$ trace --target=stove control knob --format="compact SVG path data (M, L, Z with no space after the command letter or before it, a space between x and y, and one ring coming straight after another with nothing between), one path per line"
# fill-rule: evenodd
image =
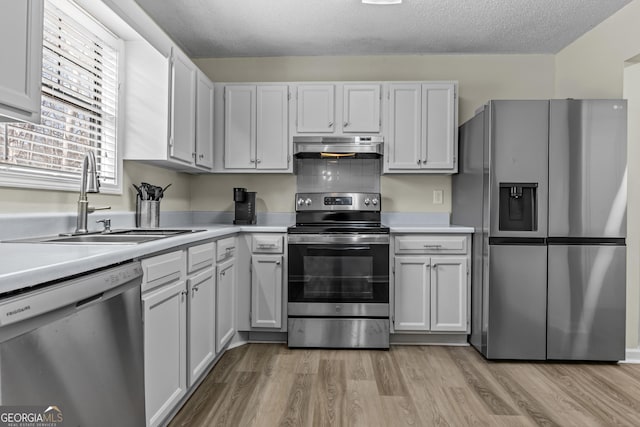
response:
M306 206L310 206L312 204L312 200L309 198L307 198L304 202Z
M369 206L370 202L371 202L369 198L365 198L364 203L367 206Z
M377 198L373 198L371 201L371 203L375 206L377 205L379 201L378 200Z
M304 204L304 200L303 198L299 198L297 201L297 205L299 206L303 206Z

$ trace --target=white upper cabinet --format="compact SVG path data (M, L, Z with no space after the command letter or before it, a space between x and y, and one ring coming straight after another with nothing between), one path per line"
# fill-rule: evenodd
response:
M196 114L196 152L197 156L195 162L197 166L209 169L213 169L214 111L214 85L204 73L198 70L197 75Z
M297 86L297 115L296 128L298 133L335 133L335 84L301 84Z
M170 153L171 157L188 164L195 163L195 132L196 104L195 100L196 92L196 67L181 51L174 49L172 53L171 66L171 120Z
M208 171L212 160L211 145L206 143L206 134L212 132L206 120L213 121L211 101L203 85L206 79L188 57L174 46L168 59L145 41L126 42L125 53L125 102L126 118L124 126L124 160L138 160L181 171L195 173ZM199 92L203 99L197 99Z
M224 165L225 169L255 169L255 155L256 127L255 106L256 86L252 85L229 85L225 87L224 138Z
M387 146L384 173L453 173L457 172L457 99L455 82L435 82L431 83L389 83L389 132L385 142Z
M256 169L263 169L282 170L288 168L289 159L288 138L288 85L258 85L256 99Z
M343 87L343 118L342 129L344 133L379 133L381 129L381 104L380 99L381 89L380 84L345 84Z
M43 10L44 0L3 0L0 16L0 50L2 58L2 65L0 69L0 121L19 121L40 122L41 102L43 23Z
M288 132L288 110L289 94L287 85L267 84L261 85L243 84L241 85L225 85L224 90L224 171L241 170L277 171L281 172L290 170L290 154Z
M292 128L294 134L304 135L317 134L379 134L382 128L381 115L381 83L376 82L360 83L338 83L304 84L296 84L295 124Z
M389 170L398 169L414 170L420 168L422 150L421 131L422 127L421 114L421 84L391 84L389 88L389 131L385 144L387 145L385 163Z

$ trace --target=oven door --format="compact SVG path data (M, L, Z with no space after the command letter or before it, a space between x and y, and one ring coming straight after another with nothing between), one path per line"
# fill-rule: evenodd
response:
M303 234L289 235L288 292L288 315L293 316L357 316L372 317L388 315L389 292L389 236L385 234L338 234L320 235Z

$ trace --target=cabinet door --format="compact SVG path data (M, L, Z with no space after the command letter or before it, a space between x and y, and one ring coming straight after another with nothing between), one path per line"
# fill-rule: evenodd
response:
M189 341L188 367L189 377L188 385L192 386L215 358L215 297L216 292L214 267L212 267L188 279L188 332Z
M389 121L389 139L387 157L388 169L420 169L422 161L422 148L421 133L422 119L421 84L390 84Z
M297 132L302 133L333 133L335 129L335 109L334 98L335 86L331 84L319 84L317 85L298 85L297 90Z
M217 269L216 300L216 351L220 352L231 339L235 333L235 260L232 259L218 265Z
M344 105L343 114L343 132L348 133L376 133L380 132L380 84L345 84L343 96Z
M186 287L184 281L179 281L155 291L142 296L144 327L144 360L145 382L145 397L147 420L148 426L157 426L173 409L186 393L186 374L187 370L186 355L187 336L186 317Z
M197 166L209 169L213 169L213 151L214 131L213 127L214 119L214 85L205 74L198 70L197 77L197 88L196 99L197 103L196 114L196 157L195 162Z
M401 257L395 256L395 281L394 330L428 331L430 327L430 257L413 256Z
M251 284L252 288L251 311L251 326L255 328L280 328L282 323L282 279L283 275L281 255L252 255L252 273Z
M195 99L196 93L196 67L187 56L177 49L173 49L172 54L172 70L171 123L170 150L170 157L189 164L194 164L195 148L195 131L196 103Z
M422 167L428 169L452 169L454 165L454 153L456 122L455 117L455 98L454 85L450 83L422 84L422 101L423 119L422 130L423 150Z
M463 257L431 257L431 331L467 331L467 259Z
M2 67L0 67L0 115L14 119L39 123L41 107L42 59L43 29L43 0L3 0L2 5L2 11L0 15L0 42L2 54Z
M256 136L256 159L257 169L287 169L289 152L288 147L288 85L266 85L257 87L256 102L257 129Z
M256 133L255 100L256 94L256 86L252 85L229 85L225 87L225 112L224 121L225 125L224 152L224 167L228 169L255 169L256 151L255 153Z

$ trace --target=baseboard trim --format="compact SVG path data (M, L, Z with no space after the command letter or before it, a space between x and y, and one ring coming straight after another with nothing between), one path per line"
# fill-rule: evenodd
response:
M467 346L469 345L466 334L400 334L396 333L390 335L390 345L432 345L455 346Z
M626 351L625 360L621 361L620 363L636 364L640 364L640 348L632 348L630 349L626 349Z

